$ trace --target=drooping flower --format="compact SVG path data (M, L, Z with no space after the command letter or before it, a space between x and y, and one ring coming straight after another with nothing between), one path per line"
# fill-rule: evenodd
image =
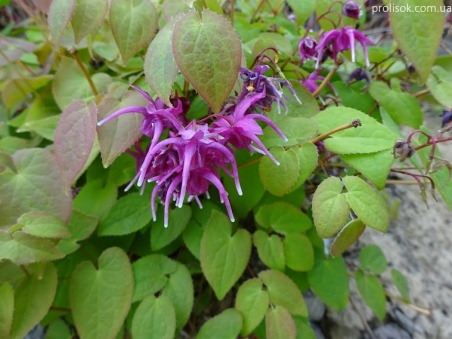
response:
M309 59L316 60L317 50L316 52L316 47L318 44L316 39L310 37L306 37L306 38L301 39L298 45L298 48L300 52L300 64L304 62L305 59Z
M353 70L349 77L347 81L347 85L353 80L362 81L360 80L365 80L366 82L365 86L363 88L365 91L369 85L370 85L371 80L371 77L369 73L363 69L361 68L355 68L357 69Z
M337 57L338 53L348 50L351 50L351 61L355 63L355 39L362 46L366 65L369 66L369 62L367 50L367 46L373 44L366 36L357 30L349 26L342 28L342 30L336 29L330 31L324 35L316 48L318 55L316 66L317 68L325 53L330 51L335 62L337 62Z
M342 13L346 16L355 19L359 19L361 13L360 12L360 8L359 4L352 0L349 0L345 2L342 8Z
M451 122L452 122L452 109L444 109L442 113L442 128Z
M300 80L300 83L304 85L311 93L314 93L318 88L319 87L318 82L322 82L326 78L318 74L321 70L322 69L317 69L309 75L306 79ZM335 89L329 81L327 84L328 86L335 95L338 95Z

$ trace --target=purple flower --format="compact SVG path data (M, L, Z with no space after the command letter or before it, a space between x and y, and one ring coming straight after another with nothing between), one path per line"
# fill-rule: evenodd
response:
M339 52L341 52L351 49L352 62L355 62L355 40L357 40L361 45L363 49L366 66L370 66L369 65L368 55L366 46L373 44L366 36L357 30L349 26L346 27L342 28L342 30L336 29L330 31L324 35L317 47L318 56L317 60L316 67L318 67L322 59L324 54L327 53L331 45L332 58L337 62L337 56Z
M450 109L444 109L442 113L442 128L451 122L452 122L452 110Z
M309 75L306 79L302 80L300 80L300 83L304 85L311 93L313 93L317 90L319 86L318 86L317 82L321 82L326 78L317 74L321 71L321 69L317 69ZM327 83L329 84L327 84L335 95L338 95L336 91L330 82Z
M349 0L345 2L342 8L342 13L346 16L355 19L359 19L360 15L360 8L359 4L352 0Z
M300 52L300 65L306 59L311 59L315 60L317 54L316 47L318 43L317 43L316 39L310 37L306 37L306 38L301 39L299 43L298 48Z
M357 69L353 70L349 77L347 81L347 85L353 80L362 81L360 80L365 80L366 82L366 84L363 89L366 90L369 85L371 81L371 77L370 74L363 69L361 68L355 68Z

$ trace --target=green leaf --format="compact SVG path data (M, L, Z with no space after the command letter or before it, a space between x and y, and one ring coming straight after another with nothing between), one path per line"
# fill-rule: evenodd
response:
M452 92L452 73L448 72L440 66L433 66L432 72L428 78L427 82L427 86L431 93L438 102L442 105L446 107L452 107L452 99L450 95Z
M275 164L270 158L266 156L262 157L259 166L259 172L261 180L265 188L271 193L277 196L282 196L290 192L291 189L297 181L299 169L298 158L295 152L291 149L285 150L282 146L271 148L270 152L279 163L279 165Z
M291 269L295 271L307 271L311 270L314 265L314 251L311 243L309 239L303 234L287 234L283 242L284 248L284 254L286 265Z
M173 106L169 100L176 75L178 71L178 67L174 59L171 46L171 38L173 26L173 23L169 22L165 26L156 36L151 43L146 54L144 68L146 80L152 89L162 100L167 106Z
M149 200L138 193L130 193L118 200L112 207L105 217L100 223L98 229L98 234L101 236L116 235L126 235L137 231L146 226L152 219Z
M174 337L176 329L176 315L173 304L170 299L164 296L157 298L152 295L148 295L140 304L134 314L132 324L132 335L134 339L171 339Z
M187 225L191 217L191 210L189 206L183 204L183 208L177 208L170 210L169 215L169 223L168 227L163 227L163 217L158 218L159 222L153 223L151 227L151 250L156 251L168 245L180 235L183 231Z
M98 219L94 216L86 214L78 210L73 209L68 225L69 232L72 234L70 237L60 240L56 248L61 252L67 255L71 253L76 251L80 246L78 243L79 241L87 239L94 231L98 223Z
M316 0L307 0L303 1L293 0L287 0L288 5L291 7L296 16L297 20L297 25L299 26L303 25L315 10L316 4Z
M348 85L341 80L332 82L332 85L338 94L341 99L341 102L343 106L355 109L361 112L367 113L374 109L375 100L373 98L363 87L365 86L365 82L361 81L354 83ZM370 59L370 53L369 56Z
M253 242L257 249L258 255L261 260L267 267L281 271L284 271L285 266L284 249L282 242L279 236L274 234L270 236L266 233L258 229L253 235Z
M419 128L423 120L423 114L419 103L417 99L408 93L399 92L389 88L386 84L380 81L373 81L369 87L369 91L372 96L388 113L397 124L403 124L412 127L416 129Z
M305 141L311 140L313 138L317 135L317 121L313 119L300 117L295 118L293 117L286 117L277 122L277 126L284 134L288 140L284 141L274 130L271 126L267 126L264 130L264 136L260 139L266 147L269 148L277 146L290 146L297 145Z
M256 222L263 227L274 230L274 231L284 235L303 232L312 227L311 219L299 209L288 203L284 202L276 202L272 204L261 206L255 216Z
M2 300L0 307L0 338L9 338L9 336L13 319L14 303L14 294L13 287L9 283L5 283L0 286L0 300Z
M404 301L411 302L410 300L409 287L408 282L406 278L401 272L396 269L392 269L391 272L391 277L394 284L400 293Z
M71 339L73 335L70 329L66 323L60 318L50 324L46 332L46 334L45 339Z
M121 249L117 247L113 247L104 251L100 257L97 270L90 262L85 261L78 265L71 277L69 289L69 297L72 313L77 331L82 339L87 338L110 339L115 338L121 327L129 311L133 293L133 275L131 266L127 254ZM97 320L99 319L108 319L108 322Z
M236 298L235 307L241 314L243 318L243 325L240 333L244 338L248 335L257 327L264 317L269 305L269 295L263 288L262 282L259 279L255 278L246 281L239 287Z
M26 335L46 314L52 304L55 294L57 286L57 273L55 268L52 263L47 263L43 272L39 275L35 275L27 277L18 285L14 292L14 311L10 337L12 339L23 339ZM8 336L4 338L10 338Z
M164 287L168 281L168 276L176 271L177 267L177 263L165 256L160 254L153 254L141 258L132 264L133 275L134 275L135 286L133 298L132 302L140 301L145 297L156 293Z
M58 45L62 37L64 32L70 21L75 9L77 0L53 0L51 3L48 14L48 26L53 38L53 42Z
M102 160L104 167L111 165L114 160L127 149L137 140L142 136L140 129L143 115L134 113L122 115L105 123L97 129L101 150ZM103 119L120 109L129 106L145 106L149 103L140 93L132 91L128 91L124 95L120 103L116 98L109 97L105 98L99 107L98 120Z
M152 2L148 0L112 0L110 6L110 26L124 63L124 66L130 58L142 47L151 40L157 28L158 22L158 13Z
M52 90L54 98L61 110L63 110L76 99L82 98L87 100L94 97L94 95L87 79L75 60L62 56L59 68L52 83ZM113 82L111 78L107 73L97 73L92 76L92 80L96 88L99 93L106 93L109 85Z
M440 8L443 4L441 0L433 0L428 2L429 7L429 11L412 11L408 13L402 12L390 11L390 20L393 33L399 47L414 65L422 83L425 83L436 58L438 48L442 38L445 17ZM427 4L422 0L394 0L390 5L402 7L408 6L413 8ZM430 10L430 7L436 7L435 10Z
M47 84L52 80L52 76L47 75L31 78L25 78L13 79L9 80L2 90L2 99L6 107L6 108L10 108L19 101L26 98L29 94L34 92Z
M88 106L84 100L80 99L73 102L63 111L55 132L55 140L54 144L56 160L61 172L66 193L70 190L72 182L75 180L85 165L93 147L96 135L97 111L96 104L93 102Z
M60 218L56 217L49 213L44 212L32 211L24 214L19 218L18 222L23 225L22 230L26 233L39 237L50 238L65 238L71 236L70 232L64 223Z
M15 288L25 276L25 274L19 266L15 264L8 260L4 260L0 262L0 283L4 283L6 282L10 284Z
M171 17L175 16L180 13L184 13L189 11L191 9L190 8L187 3L186 4L184 0L165 0L163 3L162 8L162 12L164 16L164 18L168 21L170 21Z
M312 203L312 209L314 222L318 235L323 238L328 238L332 236L341 229L347 220L350 208L347 202L345 195L341 193L343 188L342 183L337 177L330 177L325 180L318 186L316 191L315 191Z
M319 122L319 133L324 133L344 125L351 123L354 119L360 119L362 126L355 128L349 128L335 133L329 138L324 141L327 148L332 151L340 154L367 153L378 152L392 148L397 138L389 129L364 113L358 111L347 107L330 107L313 117Z
M300 291L293 281L284 274L275 270L267 270L259 273L259 277L267 288L268 293L272 304L281 306L287 309L290 313L307 317L308 315L308 310L302 295Z
M293 316L294 321L296 328L297 336L296 334L296 339L316 339L316 336L312 328L308 324L306 319L299 316Z
M372 310L380 321L384 321L383 320L386 314L386 298L384 289L381 283L378 278L373 275L365 275L361 269L356 272L356 282L358 290L361 296L365 302Z
M346 265L342 257L330 258L327 260L320 259L315 261L315 265L313 269L308 272L308 279L312 289L317 296L327 305L337 310L342 310L347 306L349 295L349 282Z
M199 223L192 218L188 223L185 229L182 234L183 241L191 253L200 261L200 248L201 240L203 235L203 231L202 227L200 227Z
M74 15L72 17L72 27L74 31L75 39L76 45L86 36L90 33L98 26L99 26L107 13L108 7L108 2L101 0L77 0L77 5L75 9Z
M269 308L266 314L265 323L266 321L266 327L267 339L296 339L296 329L295 324L288 310L283 307L277 305L277 306L273 308Z
M294 185L293 191L294 190L300 187L311 175L317 166L318 162L318 151L317 147L313 144L309 142L306 142L299 146L294 146L290 148L297 154L299 165L299 173L297 181Z
M101 220L115 203L118 195L116 186L112 183L103 184L101 180L95 180L97 181L88 182L81 190L75 198L73 204L73 208L77 209L86 214L95 216Z
M387 266L387 261L385 256L380 247L376 245L368 245L362 249L359 258L360 263L363 270L369 269L373 274L379 274L383 273Z
M58 251L52 241L46 239L40 238L18 231L17 231L12 234L0 230L0 260L7 259L19 265L23 265L38 261L49 261L63 258L64 254Z
M175 309L176 315L176 326L179 330L183 328L187 322L192 311L194 300L194 291L193 282L190 273L186 267L180 263L176 263L177 267L175 272L171 274L167 283L162 291L162 296L166 296L170 299Z
M219 112L225 100L229 96L238 76L242 53L240 40L229 22L221 16L208 10L203 10L201 20L196 12L192 11L182 16L175 24L172 37L172 48L175 60L183 75L210 106L215 113Z
M239 334L242 327L242 318L241 314L237 310L229 308L225 310L220 314L210 319L205 323L203 325L197 334L196 339L209 339L213 338L218 339L235 339Z
M241 276L247 265L251 252L251 238L249 232L243 229L239 229L231 238L231 224L225 215L214 210L209 221L206 226L204 232L201 242L201 264L202 270L207 280L212 287L218 299L222 300L234 284Z
M381 232L385 233L389 227L389 216L384 202L380 196L363 180L358 177L352 176L347 176L342 179L348 192L344 194L349 205L364 224Z
M392 149L388 149L378 152L374 153L360 154L342 154L341 157L344 161L353 167L374 184L376 188L380 190L384 189L389 172L393 162L394 162L394 157L392 153Z
M361 235L364 231L366 227L361 220L355 219L346 225L340 232L335 239L331 247L331 253L335 258L343 254Z

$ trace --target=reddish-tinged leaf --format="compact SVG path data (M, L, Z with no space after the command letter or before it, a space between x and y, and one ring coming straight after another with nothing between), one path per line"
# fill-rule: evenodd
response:
M58 45L65 30L68 25L75 10L76 4L76 0L53 0L50 6L48 14L48 23L49 29L52 35L53 41Z
M32 1L36 6L38 8L42 11L47 14L49 11L50 6L52 2L52 0L32 0Z
M72 18L72 25L74 32L76 44L80 41L101 23L105 16L107 12L108 8L108 2L104 0L77 0L77 5L74 14Z
M221 16L205 9L202 13L202 21L197 13L193 11L184 15L176 22L172 37L172 48L175 60L182 73L209 105L215 113L219 112L224 102L229 95L237 79L242 56L241 44L238 36L229 22Z
M105 123L97 129L101 150L102 160L105 167L109 166L116 158L133 144L141 135L140 129L142 118L141 114L130 113L121 116ZM129 91L124 96L120 103L116 98L109 97L103 100L99 107L98 119L99 121L115 112L121 108L128 106L145 106L148 102L139 92Z
M142 47L151 40L157 28L158 20L158 13L151 0L112 0L110 8L110 26L124 63L124 64Z
M291 316L288 310L280 306L276 306L275 308L271 308L267 311L266 318L266 330L268 339L296 339L296 329L294 321Z
M66 108L62 114L56 129L54 142L56 160L61 171L64 186L67 192L72 183L84 166L90 154L95 139L96 131L97 107L93 101L89 106L81 99L75 101Z

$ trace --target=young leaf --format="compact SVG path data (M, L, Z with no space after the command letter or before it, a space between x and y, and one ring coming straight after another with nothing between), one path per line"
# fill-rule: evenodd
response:
M152 218L149 200L138 193L132 193L124 196L115 203L105 217L99 224L98 231L99 236L118 235L126 235L138 231L149 223Z
M427 5L434 7L436 10L420 11L411 11L408 13L395 11L391 11L389 16L394 37L398 45L414 65L422 83L426 81L437 55L437 50L442 38L445 17L440 8L443 4L441 0L430 0ZM391 4L394 6L408 6L412 8L426 4L423 0L394 0Z
M332 151L340 154L369 153L377 152L389 149L393 147L397 137L386 127L367 115L354 109L346 107L331 107L321 112L313 117L319 122L319 133L324 133L338 127L348 124L358 118L361 122L361 126L354 128L349 128L335 133L329 138L324 141L326 147Z
M327 238L332 236L341 229L347 220L350 208L347 202L345 195L341 193L343 188L341 180L335 177L330 177L322 182L318 187L313 197L312 208L313 216L318 235L323 238Z
M391 275L394 285L396 286L402 297L404 301L410 302L409 286L406 277L399 271L395 269L391 269Z
M53 263L47 263L44 270L39 276L35 275L27 277L18 285L14 292L14 311L10 337L12 339L23 339L26 335L47 313L54 299L57 286L57 273ZM10 338L8 336L4 338Z
M369 87L369 91L372 96L388 113L397 124L402 124L418 129L422 123L423 119L423 114L419 103L417 99L408 93L398 92L388 87L384 82L378 81L373 81Z
M12 287L9 283L5 283L0 286L0 300L2 301L0 305L0 338L9 338L9 336L13 319L14 303L14 292Z
M202 326L197 335L195 339L209 339L213 338L218 339L235 339L239 334L242 327L242 318L241 314L237 310L229 308L225 310L220 314L214 317L209 320Z
M169 100L176 75L178 71L178 67L174 59L171 46L171 37L174 24L172 22L168 22L165 26L156 36L151 43L147 51L145 59L144 69L146 80L151 88L162 100L167 106L173 106Z
M347 306L349 295L349 278L348 278L346 265L342 257L330 258L327 260L320 259L315 261L315 265L313 269L308 272L308 279L312 289L317 296L327 305L337 310L342 310Z
M267 288L268 293L272 304L281 306L287 309L290 313L306 317L308 316L308 312L306 304L300 291L293 281L284 274L275 270L268 270L259 273L259 277Z
M427 86L431 93L438 102L442 105L446 107L452 107L452 99L450 95L452 92L452 73L448 72L443 68L439 66L433 66L432 73L428 78L427 82Z
M201 264L202 270L207 280L212 287L218 299L222 300L234 284L241 276L247 265L251 252L251 238L249 232L243 229L239 229L231 238L231 224L227 217L223 214L214 210L209 221L206 226L204 232L201 242Z
M384 289L381 283L376 276L372 275L365 275L361 269L356 272L356 282L358 290L361 296L365 302L372 310L380 321L383 321L386 313L386 298Z
M77 5L74 14L72 18L72 27L74 31L75 39L76 44L77 44L100 24L104 18L107 12L108 8L108 2L103 0L77 0Z
M373 273L377 275L383 273L387 266L387 261L385 256L380 247L376 245L368 245L362 249L359 258L360 263L363 270L369 269Z
M343 181L348 192L344 194L350 206L356 214L366 225L384 233L386 232L389 226L389 217L386 206L380 196L363 180L358 177L352 176L345 176Z
M151 40L157 28L158 22L158 13L152 2L148 0L112 0L110 6L110 26L121 55L124 64L142 47Z
M24 214L19 218L18 222L23 225L22 230L26 233L39 237L50 238L65 238L71 236L70 232L63 221L59 218L49 213L45 212L32 211Z
M55 248L55 244L51 241L46 239L40 238L18 231L17 231L12 234L0 230L0 260L8 259L17 264L23 265L39 261L49 261L63 258L65 256Z
M85 100L80 99L73 102L63 111L55 132L55 156L62 175L64 186L67 192L70 188L73 181L84 167L93 146L96 134L97 110L96 104L92 101L88 107Z
M311 270L314 264L314 251L311 243L309 239L303 234L297 234L295 233L286 235L283 242L284 248L284 254L286 265L291 269L295 271L307 271Z
M350 247L361 235L364 231L366 227L361 220L355 219L346 225L340 232L335 239L331 247L331 253L334 257L338 257Z
M69 297L72 313L77 330L81 338L100 338L111 339L115 338L121 327L125 319L130 308L133 292L133 275L131 266L127 254L121 249L117 247L113 247L104 251L99 259L97 269L93 266L91 262L85 261L78 265L71 277L69 289ZM108 319L108 322L98 321L98 319Z
M133 263L132 267L135 285L133 298L132 302L140 301L145 297L156 293L164 287L168 281L168 275L173 274L177 268L177 264L166 256L159 254L153 254L141 258Z
M54 43L58 45L64 32L70 21L75 9L76 5L76 0L53 0L50 6L48 14L48 26L53 38Z
M276 232L285 235L293 233L300 233L305 231L312 227L311 219L299 209L288 203L282 202L283 201L261 206L255 215L255 219L258 224L267 229L271 229Z
M297 181L299 169L298 158L295 152L291 149L285 150L282 146L271 148L270 152L280 164L276 165L270 158L266 156L262 157L259 166L259 172L261 180L265 188L271 193L277 196L282 196L288 193Z
M265 323L266 321L266 327L267 339L296 339L296 329L295 324L288 310L281 306L278 305L274 308L269 308L266 314Z
M182 73L209 105L215 113L219 112L225 100L229 96L238 76L242 53L240 40L229 22L221 16L208 10L203 10L201 19L197 12L192 11L182 16L175 24L172 37L172 48L175 60Z
M140 304L134 314L132 324L132 335L134 339L171 339L174 337L176 329L176 314L172 303L169 298L162 296L158 298L152 295L148 295Z
M285 265L284 250L282 242L279 236L274 234L270 236L267 233L260 230L257 230L253 235L253 242L257 249L259 257L266 266L275 270L284 271Z
M176 315L176 326L179 330L183 328L189 319L193 307L194 299L194 291L193 282L189 271L185 266L177 262L177 267L175 272L171 274L167 283L162 291L162 296L168 297L171 301L175 309Z
M269 295L263 288L262 282L259 279L256 278L248 280L242 284L238 290L235 304L235 308L240 312L243 318L243 325L240 334L244 337L248 336L259 324L262 321L269 306Z
M180 235L183 231L187 225L191 217L191 210L189 206L185 205L181 208L176 208L170 211L169 222L168 228L163 227L163 219L161 215L158 222L152 224L151 229L151 248L154 252L168 245Z
M120 116L104 124L97 129L101 150L102 160L104 167L111 165L114 160L134 143L141 135L140 128L142 120L142 115L132 113ZM99 107L98 121L103 119L120 109L129 106L145 106L149 103L140 93L133 91L127 91L124 95L120 103L116 98L109 97L105 98Z

